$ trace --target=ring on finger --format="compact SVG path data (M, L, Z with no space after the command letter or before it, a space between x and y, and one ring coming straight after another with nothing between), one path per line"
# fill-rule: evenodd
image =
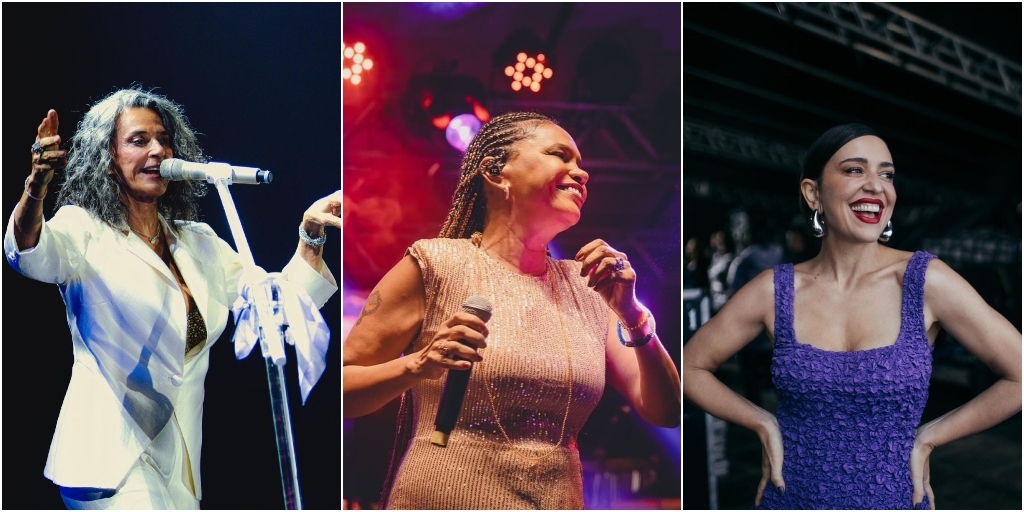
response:
M32 145L31 148L32 152L38 155L42 155L42 154L44 150L42 146L40 145L39 141L35 141Z
M447 342L443 341L438 345L438 349L442 356L442 360L446 359L447 354L448 356L448 351Z
M617 257L614 265L612 268L616 271L621 271L625 269L625 262L624 258L620 257Z

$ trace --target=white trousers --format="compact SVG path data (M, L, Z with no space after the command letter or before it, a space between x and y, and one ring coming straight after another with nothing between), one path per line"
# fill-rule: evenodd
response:
M171 420L131 468L125 478L111 497L96 499L79 499L70 496L62 490L62 499L69 510L122 510L127 509L144 510L167 510L171 509L194 510L199 509L199 502L195 497L191 489L191 477L187 451L175 416L173 414Z

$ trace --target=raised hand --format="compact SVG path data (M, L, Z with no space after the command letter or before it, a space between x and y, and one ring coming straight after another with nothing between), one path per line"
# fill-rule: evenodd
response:
M66 164L66 151L60 149L61 138L58 134L59 122L57 112L51 108L38 127L35 142L32 147L32 174L27 182L26 188L36 197L41 197L43 190L52 179L54 171L62 169Z
M626 254L615 250L603 240L597 239L585 245L575 256L575 260L582 262L581 277L587 277L587 286L594 289L620 319L628 325L636 324L641 319L643 312L635 297L635 283L637 276L629 262Z
M314 202L305 212L303 216L303 224L307 231L313 234L314 229L318 234L323 226L330 226L341 229L341 214L342 196L340 190L329 195Z

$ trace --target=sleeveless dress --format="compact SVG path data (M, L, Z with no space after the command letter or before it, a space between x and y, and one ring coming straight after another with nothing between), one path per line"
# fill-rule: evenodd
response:
M538 277L519 274L495 260L468 239L433 239L416 241L408 251L420 266L426 289L426 310L421 332L406 353L421 350L468 297L478 295L487 298L492 305L487 348L480 350L484 360L473 365L461 413L445 448L429 443L445 378L425 380L411 388L413 421L410 444L399 466L385 507L392 509L583 509L582 468L576 441L578 433L601 398L605 385L605 346L610 310L579 276L580 262L547 258L547 275Z
M775 345L771 370L778 397L777 416L784 444L783 476L786 488L782 494L768 482L759 509L913 509L909 457L927 399L932 357L924 326L924 284L927 265L933 255L918 251L911 257L903 278L902 317L899 335L894 345L853 352L838 352L822 350L796 340L793 325L793 265L775 266ZM925 496L923 508L930 508Z

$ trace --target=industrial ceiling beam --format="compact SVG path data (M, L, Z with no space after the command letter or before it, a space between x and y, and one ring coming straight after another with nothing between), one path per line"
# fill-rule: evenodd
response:
M900 9L884 3L743 3L748 7L782 20L807 31L832 40L862 53L887 62L1020 117L1021 112L1021 68L1019 64Z
M689 30L786 66L830 82L853 91L891 104L918 114L976 134L1007 145L1019 144L1019 139L1015 139L989 127L968 121L961 117L948 114L941 110L919 103L908 97L891 93L838 74L830 72L792 57L771 51L763 47L684 20L683 24L684 30ZM683 69L684 77L695 76L717 82L735 89L767 98L778 103L797 107L810 112L829 111L810 103L792 98L756 87L742 81L719 76L684 64Z

